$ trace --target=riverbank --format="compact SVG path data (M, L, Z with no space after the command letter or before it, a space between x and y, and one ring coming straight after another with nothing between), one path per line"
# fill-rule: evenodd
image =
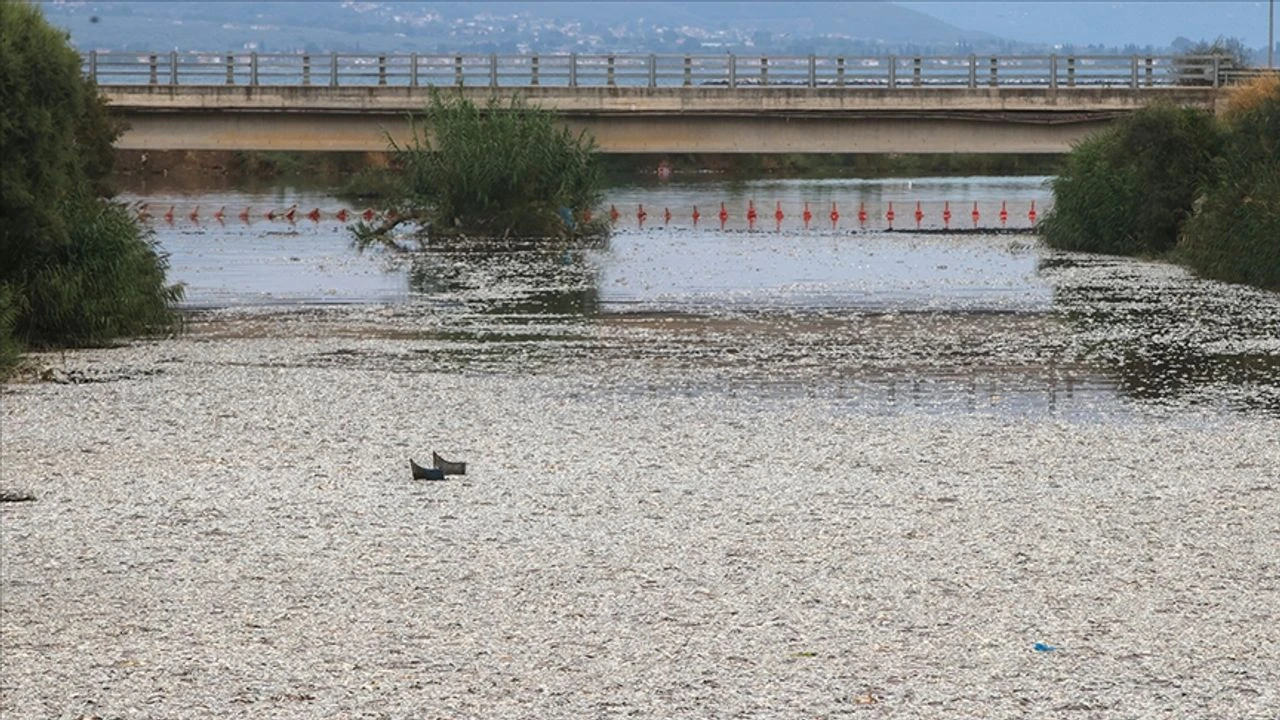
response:
M514 373L511 365L433 370L448 340L422 335L421 319L389 308L300 308L289 313L219 312L194 316L186 336L40 357L73 383L19 383L3 388L3 487L34 492L36 502L3 503L3 713L16 716L313 717L365 714L572 718L628 715L678 717L914 716L1267 717L1280 699L1280 587L1272 581L1280 502L1280 429L1274 416L1156 411L1083 422L1040 416L866 412L812 398L736 392L732 373L699 390L652 358L580 355L577 360ZM407 461L434 452L469 463L466 477L432 484L410 481Z

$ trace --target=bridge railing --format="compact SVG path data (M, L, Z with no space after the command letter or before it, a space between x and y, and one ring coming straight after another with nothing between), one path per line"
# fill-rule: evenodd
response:
M626 54L478 55L456 54L274 54L250 52L208 53L90 52L83 55L84 73L101 85L379 86L558 87L724 87L732 89L766 87L828 88L833 87L905 89L927 87L987 88L992 87L1119 87L1135 89L1195 85L1215 87L1247 79L1250 75L1229 65L1222 56L1124 56L1102 55L993 56L813 56Z

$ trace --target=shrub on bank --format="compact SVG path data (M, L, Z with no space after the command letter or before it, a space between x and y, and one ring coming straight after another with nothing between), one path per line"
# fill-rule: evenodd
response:
M1280 76L1263 77L1236 91L1231 99L1224 120L1226 135L1223 151L1216 161L1216 179L1207 185L1195 215L1187 225L1179 244L1179 257L1198 273L1212 278L1280 289Z
M494 99L482 108L462 96L433 91L411 142L404 147L391 143L402 182L388 204L396 217L430 225L432 235L463 235L478 238L556 238L602 234L608 230L605 222L584 223L581 212L597 205L602 198L603 174L595 152L594 141L584 133L575 136L549 111L529 105L517 98L504 105ZM385 236L388 226L376 229L357 227L357 242L362 245Z
M11 367L19 345L62 346L104 342L114 336L167 326L174 321L171 305L181 290L164 284L165 262L131 214L122 207L101 198L111 166L112 143L119 132L95 86L81 76L79 55L68 45L66 36L46 23L37 7L24 2L1 2L0 7L0 158L0 214L4 219L0 226L0 369Z
M1221 151L1222 135L1212 115L1206 111L1160 104L1139 111L1080 143L1067 157L1062 172L1051 182L1055 197L1054 209L1042 220L1041 231L1048 245L1062 249L1127 255L1164 253L1173 248L1184 223L1190 218L1199 189L1214 172L1213 159Z

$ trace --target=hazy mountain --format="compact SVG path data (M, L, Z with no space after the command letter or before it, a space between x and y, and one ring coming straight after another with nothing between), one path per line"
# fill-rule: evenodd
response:
M1158 2L1150 0L1137 2L1060 2L1031 1L972 2L937 1L929 2L906 1L899 4L928 14L962 28L985 31L997 35L1034 43L1115 46L1165 46L1179 36L1194 40L1212 40L1219 36L1239 38L1252 48L1266 48L1269 2L1265 0L1243 1Z
M268 52L558 52L724 52L788 54L834 54L1044 52L1054 44L1165 49L1177 37L1212 39L1219 35L1243 37L1253 46L1265 45L1266 6L1264 2L887 2L883 0L848 2L241 2L103 2L58 0L41 4L51 21L69 30L74 44L83 49L214 51L253 49Z
M43 5L50 20L70 31L74 43L84 49L166 49L214 51L250 47L268 51L333 50L448 52L459 50L508 52L599 51L753 51L836 52L856 45L868 51L922 50L1002 43L998 37L982 31L963 30L921 12L888 2L870 0L863 2L241 2L48 2Z

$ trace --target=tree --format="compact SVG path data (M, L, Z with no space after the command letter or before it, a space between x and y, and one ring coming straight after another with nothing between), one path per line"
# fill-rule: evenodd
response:
M120 131L95 86L81 75L79 55L70 46L66 37L47 23L36 6L21 2L1 2L0 7L0 158L0 215L5 219L0 225L0 357L20 346L70 346L100 343L117 336L168 327L176 320L171 305L180 297L181 289L164 283L167 264L150 237L125 208L102 198L113 155L111 144Z

